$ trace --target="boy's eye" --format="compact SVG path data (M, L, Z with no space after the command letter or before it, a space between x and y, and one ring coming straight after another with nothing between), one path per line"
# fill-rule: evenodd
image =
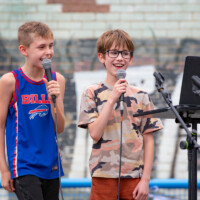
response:
M110 51L110 54L115 55L119 54L118 53L118 51Z
M125 51L122 52L124 56L128 56L130 53L131 52Z
M53 43L48 46L51 48L52 48L56 45Z

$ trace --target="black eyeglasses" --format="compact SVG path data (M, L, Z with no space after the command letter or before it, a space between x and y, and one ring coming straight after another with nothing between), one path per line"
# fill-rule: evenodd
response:
M133 52L127 51L122 51L112 50L108 50L104 52L109 54L107 55L112 58L117 58L121 52L122 57L126 59L130 59L133 55Z

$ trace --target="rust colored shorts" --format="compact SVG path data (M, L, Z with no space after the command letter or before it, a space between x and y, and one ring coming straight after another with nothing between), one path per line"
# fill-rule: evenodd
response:
M94 177L92 178L92 182L91 191L90 200L117 200L118 194L118 178L98 178ZM120 179L120 200L133 200L133 192L137 184L139 183L140 179L138 178L132 179L134 178L122 178L124 179Z

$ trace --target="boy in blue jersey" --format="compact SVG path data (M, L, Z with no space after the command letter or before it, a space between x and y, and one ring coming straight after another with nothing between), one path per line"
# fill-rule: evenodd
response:
M3 188L10 192L15 192L19 200L55 200L59 199L59 174L63 175L63 172L57 146L56 139L55 117L54 110L56 110L57 118L57 133L61 133L64 129L64 109L63 102L65 87L65 78L60 74L56 72L52 72L53 81L47 82L45 71L42 65L42 60L45 58L52 59L54 54L53 41L53 34L50 28L45 24L38 22L28 22L19 27L18 32L19 51L25 58L25 62L22 67L11 72L4 74L0 80L0 160L1 182ZM7 165L5 151L5 135L6 141L8 161L9 166ZM56 109L54 109L54 104L52 101L52 95L56 95Z

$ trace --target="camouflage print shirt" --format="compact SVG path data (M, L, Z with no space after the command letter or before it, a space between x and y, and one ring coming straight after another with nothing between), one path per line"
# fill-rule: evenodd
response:
M124 107L122 127L122 148L121 171L121 177L126 177L139 178L142 172L144 164L143 163L143 135L158 130L162 128L162 124L160 120L155 118L133 117L133 114L154 109L153 103L148 95L145 91L130 85L128 85L126 93L124 95ZM119 158L120 147L121 123L120 104L118 101L114 106L106 127L103 134L102 138L97 142L94 141L89 162L90 168L91 177L117 178L119 175L119 164L120 156ZM82 128L87 128L89 123L95 121L98 117L107 101L108 98L111 93L113 88L109 86L104 82L100 82L87 88L83 93L81 101L79 121L78 126Z

